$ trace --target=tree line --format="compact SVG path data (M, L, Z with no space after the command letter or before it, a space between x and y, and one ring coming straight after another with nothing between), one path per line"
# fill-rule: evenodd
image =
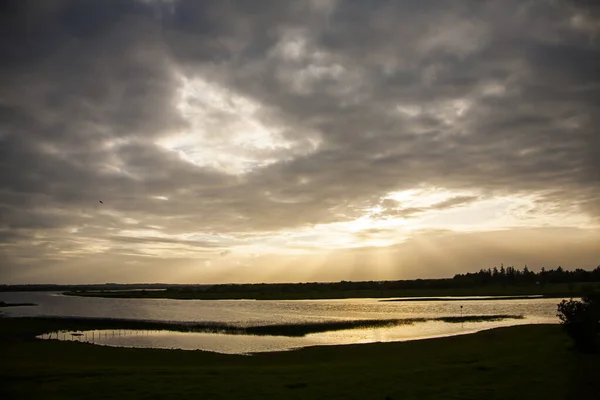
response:
M483 269L475 273L457 274L453 278L402 280L394 281L351 281L329 282L287 283L222 284L197 288L183 286L168 289L169 292L198 291L212 293L271 293L278 292L287 293L326 292L373 291L381 291L435 289L458 289L488 286L494 286L541 285L559 283L585 283L600 282L600 266L591 271L580 269L568 271L559 266L555 269L547 270L543 267L540 272L531 271L526 265L522 270L512 266L506 267L501 264L500 268Z
M502 263L500 268L495 267L491 269L482 269L477 273L456 274L452 279L457 282L482 285L493 284L536 284L557 283L579 283L600 282L600 265L591 271L580 269L576 269L571 271L566 270L559 266L555 269L551 269L547 270L543 268L537 273L530 270L526 265L522 270L511 266L505 267Z
M158 293L151 290L162 289L167 297L174 293L198 293L213 294L219 298L223 294L242 293L251 295L281 293L291 296L302 297L302 293L313 293L317 298L327 292L349 293L348 295L358 295L362 292L375 296L391 292L425 290L435 291L470 290L477 288L484 290L513 286L534 287L557 284L600 283L600 265L591 271L580 269L569 271L559 267L547 270L543 268L538 272L531 271L526 265L523 269L502 266L482 270L474 273L457 274L452 278L404 280L388 281L349 281L327 282L291 283L224 284L145 284L121 284L73 285L0 285L0 291L23 291L48 290L77 292L138 290L137 297L160 297Z

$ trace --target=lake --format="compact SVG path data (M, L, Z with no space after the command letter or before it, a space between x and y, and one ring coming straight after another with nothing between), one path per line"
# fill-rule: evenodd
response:
M1 312L8 316L43 316L111 318L177 322L200 322L223 323L240 327L288 324L299 324L340 321L454 317L462 315L523 315L523 319L454 323L429 321L373 328L360 328L312 333L299 337L263 335L247 335L199 332L176 332L164 330L105 330L78 332L49 333L40 337L46 339L77 340L112 346L196 349L225 353L248 354L257 352L289 350L309 346L411 340L469 333L496 327L536 323L557 323L556 306L561 299L490 299L472 300L451 298L445 301L425 301L391 302L378 299L296 300L278 301L228 300L121 299L67 296L54 292L0 292L0 300L9 303L34 303L38 306L2 308Z

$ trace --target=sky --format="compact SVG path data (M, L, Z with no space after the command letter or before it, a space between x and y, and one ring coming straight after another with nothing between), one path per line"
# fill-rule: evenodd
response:
M73 283L140 282L195 283L381 280L442 277L501 265L592 269L600 263L600 4L592 0L404 1L372 0L225 1L165 0L11 0L0 5L0 283Z

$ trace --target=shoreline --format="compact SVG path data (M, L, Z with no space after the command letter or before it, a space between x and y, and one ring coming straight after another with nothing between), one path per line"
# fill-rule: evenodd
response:
M92 399L119 398L204 398L219 399L242 398L250 399L301 398L387 399L494 398L533 399L595 398L600 388L597 378L599 356L573 353L569 339L558 324L536 324L494 328L466 334L398 342L313 346L295 350L253 354L251 358L241 355L197 351L102 346L74 341L42 340L34 337L53 328L70 328L68 322L60 319L26 317L14 318L2 317L0 321L0 350L4 356L0 367L0 390L6 398L87 398Z
M278 296L270 295L253 296L248 294L237 294L217 296L207 296L197 293L174 294L167 291L159 291L149 292L138 291L134 292L58 292L66 296L123 299L153 299L186 300L225 300L264 301L323 300L370 299L377 299L381 301L478 301L501 300L575 298L581 297L583 293L548 293L544 294L533 293L513 295L497 294L464 294L460 293L454 294L443 293L438 295L426 294L382 293L352 293L348 294L340 293L332 293L328 295L315 296L285 295Z
M566 296L555 296L533 295L523 295L521 296L467 296L437 297L416 297L393 299L381 299L380 302L401 302L424 301L485 301L508 300L526 300L543 299L562 298Z

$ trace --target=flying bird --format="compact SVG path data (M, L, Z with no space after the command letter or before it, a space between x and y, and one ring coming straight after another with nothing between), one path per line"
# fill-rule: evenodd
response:
M101 200L98 201L102 204L103 204L103 201Z

